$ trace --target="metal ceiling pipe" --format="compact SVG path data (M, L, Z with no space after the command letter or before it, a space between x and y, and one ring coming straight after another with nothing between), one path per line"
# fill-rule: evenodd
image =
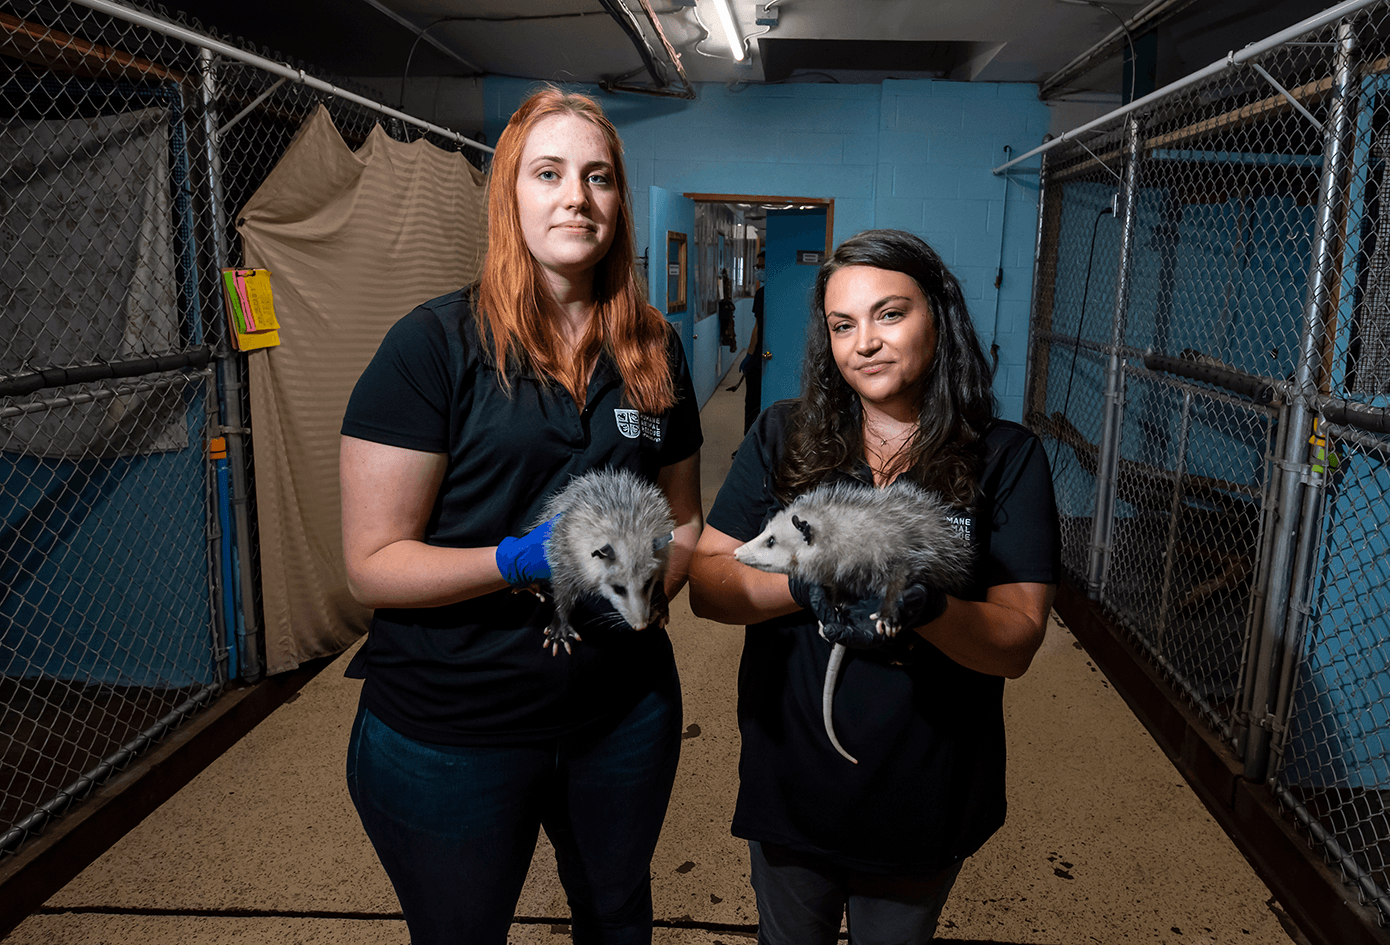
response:
M689 81L681 64L679 54L675 51L661 26L656 13L648 0L640 0L646 18L660 42L679 80L679 89L672 89L664 67L653 55L654 51L636 26L635 19L621 0L600 0L601 4L628 34L644 63L646 70L657 84L649 87L626 84L626 79L636 72L612 79L601 80L599 84L606 92L628 92L692 100L696 98L696 91Z
M1105 37L1055 72L1040 84L1038 97L1042 100L1047 100L1060 92L1066 84L1090 71L1122 49L1127 36L1136 36L1154 27L1192 4L1195 0L1154 0L1150 4L1139 11Z
M1361 10L1383 2L1383 0L1347 0L1239 51L1234 51L1210 65L1109 113L1075 128L993 169L992 173L999 174L1019 163L1074 139L1090 130L1112 123L1117 119L1139 109L1147 107L1225 70L1236 67L1271 50Z
M391 9L379 0L362 0L368 5L411 31L420 39L432 46L438 51L458 62L476 73L481 74L485 71L463 57L440 40L427 34L428 27L421 27Z
M625 33L634 46L646 69L658 89L664 89L669 83L663 65L652 56L652 52L629 9L619 0L599 0L600 4Z
M467 138L450 129L433 124L308 75L303 70L245 51L159 17L106 0L71 0L77 4L184 42L232 60L242 62L317 90L354 103L418 127L459 144L492 154L495 149Z

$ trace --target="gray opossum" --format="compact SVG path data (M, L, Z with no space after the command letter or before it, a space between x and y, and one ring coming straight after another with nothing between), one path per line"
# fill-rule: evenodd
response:
M842 482L821 486L795 499L769 521L762 533L733 552L737 560L761 570L780 573L825 586L832 605L876 592L884 599L884 608L876 617L876 631L891 637L900 631L895 607L906 585L915 581L946 590L956 590L967 580L972 554L968 540L948 519L950 508L940 497L900 479L882 489ZM830 656L823 693L822 715L830 742L843 757L858 763L839 743L833 728L833 695L846 647L835 643Z
M674 522L669 505L660 489L625 470L595 470L578 477L547 501L538 523L559 515L546 545L555 605L554 618L546 630L543 643L555 656L561 646L572 653L570 640L580 640L569 620L576 602L585 594L595 593L607 599L625 622L633 628L664 627L668 616L663 597L654 604L653 597L668 569Z

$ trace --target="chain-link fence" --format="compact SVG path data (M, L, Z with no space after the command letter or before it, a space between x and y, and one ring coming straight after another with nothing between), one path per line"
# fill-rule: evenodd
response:
M1266 784L1348 882L1390 923L1390 475L1390 191L1381 191L1390 167L1390 10L1385 3L1349 3L1085 127L1044 151L1027 421L1048 443L1062 516L1066 578L1099 602L1243 761L1247 778Z
M443 147L459 147L442 129L415 130L396 114L294 65L267 72L273 54L230 42L168 12L93 2L0 2L0 565L0 856L9 853L183 719L214 700L230 678L257 679L261 673L251 434L243 358L228 347L219 269L241 263L233 217L275 164L310 111L323 103L350 144L360 143L380 119L395 136L426 134Z

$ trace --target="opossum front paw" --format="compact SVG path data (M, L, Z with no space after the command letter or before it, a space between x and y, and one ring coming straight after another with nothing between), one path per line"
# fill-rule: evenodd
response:
M562 645L567 654L572 653L571 641L582 642L581 636L567 624L556 621L545 629L542 647L551 649L551 656L558 655L559 650Z
M896 637L901 630L901 626L895 622L884 620L880 614L871 614L869 618L875 620L875 631L878 635L890 638Z
M658 592L653 598L651 608L651 615L646 628L658 630L665 629L669 622L669 603L664 592Z

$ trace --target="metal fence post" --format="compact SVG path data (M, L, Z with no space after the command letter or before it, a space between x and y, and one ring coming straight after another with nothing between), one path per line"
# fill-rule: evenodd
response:
M237 353L226 344L218 344L217 368L225 398L224 405L225 424L221 432L226 438L232 482L232 504L240 582L240 606L243 618L244 639L239 647L242 677L249 682L258 681L262 675L260 628L255 608L245 447L243 438L245 431L241 408L242 387ZM201 72L202 115L212 249L210 257L216 270L226 265L228 252L220 158L217 135L216 83L212 50L201 46L198 55ZM220 296L214 296L214 302L220 302Z
M1164 547L1171 550L1164 555L1158 612L1155 617L1154 642L1161 648L1168 627L1174 581L1175 555L1171 551L1177 544L1183 495L1182 481L1186 471L1187 455L1195 396L1190 388L1183 391L1178 440L1175 452L1175 464L1168 525Z
M1048 156L1044 153L1040 163L1037 219L1034 251L1029 324L1031 331L1034 326L1043 284L1043 273L1045 216L1049 194L1047 179ZM1025 366L1025 401L1024 410L1025 422L1035 402L1045 406L1046 393L1044 381L1041 391L1034 388L1039 383L1037 359L1035 353L1036 341L1027 344Z
M1094 599L1101 600L1112 547L1124 397L1124 368L1121 350L1124 344L1126 317L1130 291L1130 273L1137 216L1138 190L1138 172L1141 150L1141 132L1139 122L1131 116L1126 123L1127 150L1126 171L1119 198L1122 205L1122 232L1118 266L1115 308L1112 330L1096 482L1096 499L1092 530L1088 576L1089 595Z
M1294 570L1308 566L1312 551L1299 547L1315 529L1299 527L1302 520L1313 516L1312 506L1321 485L1309 472L1308 445L1319 387L1328 312L1337 280L1343 220L1343 190L1353 124L1356 75L1353 59L1354 34L1351 22L1345 20L1338 24L1334 92L1324 130L1324 158L1319 184L1312 258L1295 378L1286 415L1288 426L1284 450L1277 460L1274 517L1265 618L1253 646L1250 734L1246 746L1244 776L1260 782L1270 777L1269 762L1277 679L1293 677L1292 672L1281 672L1280 660L1297 656L1285 651L1286 636L1297 633L1296 622L1302 619L1308 582Z

